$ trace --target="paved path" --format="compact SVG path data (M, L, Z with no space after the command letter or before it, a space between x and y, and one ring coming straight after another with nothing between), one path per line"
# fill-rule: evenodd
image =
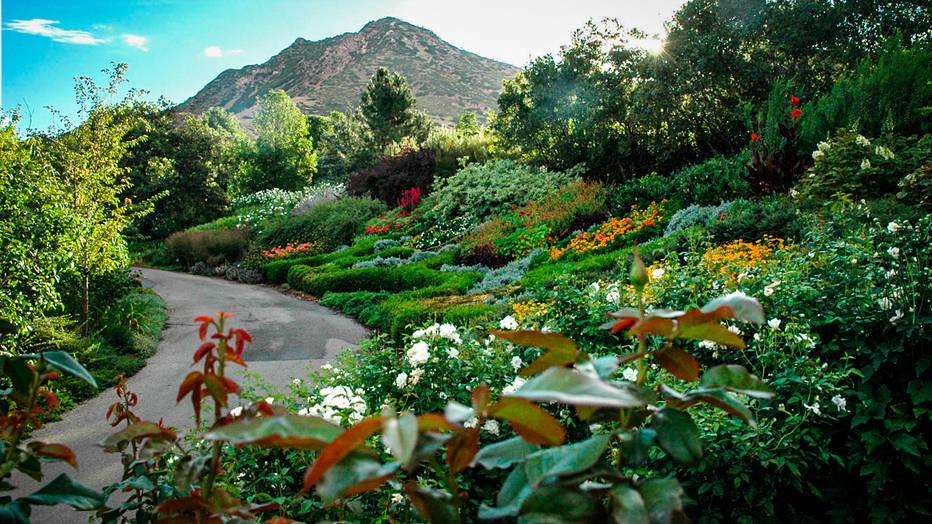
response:
M194 423L189 400L176 405L176 391L183 377L191 368L192 354L199 344L194 317L223 310L234 313L233 324L251 332L254 343L243 353L251 372L258 373L266 383L283 391L294 377L306 377L309 369L318 367L343 350L352 347L368 334L366 329L354 321L319 305L286 295L272 288L239 284L217 279L142 268L143 283L161 295L168 305L170 315L156 354L149 359L147 366L129 381L131 388L140 395L140 405L136 412L144 419L155 420L162 418L170 425L184 429ZM34 438L68 445L75 451L80 469L68 473L96 489L118 480L122 472L117 455L104 453L96 444L113 430L105 420L106 409L114 400L113 392L106 392L74 408L60 421L48 425L35 433ZM36 507L31 520L35 523L56 523L85 522L87 515L71 511ZM37 485L21 474L14 479L20 487L19 495L31 492ZM58 464L45 464L47 481L72 468Z

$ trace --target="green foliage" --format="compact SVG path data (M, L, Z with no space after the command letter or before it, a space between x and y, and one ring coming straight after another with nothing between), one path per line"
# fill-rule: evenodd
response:
M305 214L295 217L284 217L270 223L257 238L257 243L261 246L267 248L284 245L288 243L317 242L330 248L351 243L355 236L362 233L366 222L385 210L385 205L380 201L368 198L347 197L334 201L326 202L315 207Z
M749 196L750 190L747 181L743 178L749 158L745 152L733 157L714 157L695 165L686 167L675 172L671 176L670 183L676 192L669 197L679 201L683 205L693 204L706 205L714 205L726 201Z
M362 95L359 110L371 133L377 150L384 151L390 144L397 144L409 138L420 144L430 131L430 121L425 115L417 110L414 96L405 78L399 74L390 71L384 67L380 67L369 81Z
M815 163L799 183L801 192L807 197L822 198L837 194L846 194L856 198L869 198L881 196L895 192L899 181L932 161L932 135L926 135L920 140L888 136L874 141L848 130L840 130L833 139L820 143L812 155Z
M433 151L436 167L436 178L446 178L453 175L461 166L473 163L484 163L492 159L492 136L491 132L464 133L454 130L434 127L422 147Z
M234 195L244 195L267 189L276 188L291 191L299 190L309 185L317 169L317 153L309 133L306 119L299 109L285 92L279 89L270 91L259 97L255 120L257 136L255 144L245 144L242 154L246 165L231 182Z
M315 296L321 296L327 291L340 292L363 290L363 291L399 291L435 285L443 282L445 275L438 271L429 269L420 264L407 264L393 267L374 267L351 269L340 269L329 271L321 270L299 265L291 267L288 273L288 282L291 288L306 292Z
M802 224L796 208L790 200L782 196L770 196L752 200L738 200L733 202L727 213L723 214L707 223L707 231L716 241L724 243L733 240L743 239L749 241L760 239L768 235L786 239L792 239L800 237Z
M565 172L552 172L526 167L510 160L500 160L479 164L469 165L450 177L439 183L432 198L428 201L432 217L436 223L442 223L455 217L464 216L477 223L532 200L538 200L572 181L578 171Z

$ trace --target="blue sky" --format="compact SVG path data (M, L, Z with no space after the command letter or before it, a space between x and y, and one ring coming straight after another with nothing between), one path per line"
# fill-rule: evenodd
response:
M2 0L2 103L5 110L20 106L26 125L42 129L51 123L51 114L44 108L50 105L69 114L74 110L72 79L79 75L95 76L112 61L128 63L130 86L150 91L152 99L162 95L175 102L183 101L224 70L263 62L300 37L315 40L359 29L368 21L391 15L431 29L445 39L474 53L523 66L531 57L554 51L569 39L571 32L589 19L611 16L654 33L662 33L662 26L683 0L575 0L571 2L551 0L258 0Z

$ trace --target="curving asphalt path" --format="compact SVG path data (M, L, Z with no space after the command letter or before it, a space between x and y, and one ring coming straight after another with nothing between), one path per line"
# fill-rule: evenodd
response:
M254 343L243 352L250 373L258 373L267 384L284 392L292 379L306 377L309 371L331 360L342 351L352 347L369 334L365 328L351 319L314 303L291 297L269 287L245 285L218 279L150 269L141 269L143 284L158 292L168 305L169 318L156 354L149 359L146 367L129 380L130 387L139 394L140 402L137 412L144 420L163 419L166 424L184 429L194 424L189 400L176 405L176 393L181 380L191 368L192 354L199 344L194 317L223 310L234 313L231 325L242 327L251 333ZM106 409L116 399L112 392L106 392L68 412L62 420L50 424L34 433L33 438L68 445L76 454L80 469L76 471L63 464L44 464L46 482L65 471L82 482L96 488L118 481L122 471L117 455L105 453L96 444L113 431L105 419ZM87 514L77 513L68 508L49 508L35 507L31 522L52 524L86 522ZM13 481L19 488L14 496L26 495L40 485L19 474Z

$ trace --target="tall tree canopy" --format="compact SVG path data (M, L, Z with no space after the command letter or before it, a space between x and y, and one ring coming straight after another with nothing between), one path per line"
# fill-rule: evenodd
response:
M430 121L424 114L417 110L415 98L405 78L401 75L383 67L378 69L367 85L366 89L361 97L360 113L371 131L375 146L381 150L394 143L399 143L408 137L419 143L426 139L430 128Z

